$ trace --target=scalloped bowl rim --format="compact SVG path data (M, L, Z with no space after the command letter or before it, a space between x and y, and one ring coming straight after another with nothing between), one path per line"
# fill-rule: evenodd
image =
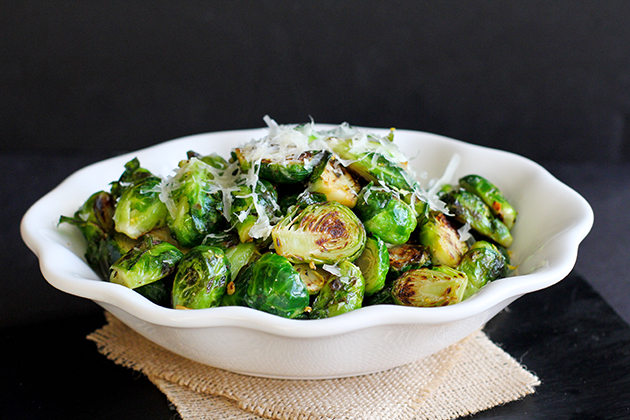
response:
M168 141L136 151L97 162L74 173L29 208L21 222L21 234L26 244L39 258L42 274L51 285L67 293L117 307L146 322L161 326L182 328L225 327L242 327L285 337L310 338L336 335L376 326L420 324L432 325L449 323L476 316L495 306L508 303L525 294L551 286L567 276L575 264L580 243L592 228L593 212L588 203L576 192L558 180L540 165L526 158L512 153L471 144L431 133L409 130L396 129L396 136L408 136L414 141L424 141L442 145L461 154L464 161L468 153L484 154L491 153L539 176L553 195L559 194L572 205L573 215L569 224L553 234L540 246L544 248L546 263L528 273L495 281L487 285L473 298L455 305L436 308L420 308L389 305L380 305L365 307L337 317L319 320L291 320L246 307L223 307L184 311L161 307L152 303L137 293L122 286L99 280L72 246L68 238L68 230L56 225L60 214L70 214L92 193L107 186L98 185L85 196L91 185L87 177L114 166L120 174L125 162L137 155L143 164L143 158L161 151L181 150L181 155L175 162L184 156L189 144L200 144L222 138L239 140L237 145L264 136L267 131L262 128L198 134ZM390 130L378 128L358 127L372 132L385 133ZM316 124L316 128L333 128L331 124ZM80 195L76 192L79 185L84 193Z

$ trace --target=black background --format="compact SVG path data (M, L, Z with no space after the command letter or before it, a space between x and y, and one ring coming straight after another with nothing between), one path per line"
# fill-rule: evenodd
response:
M592 0L544 2L536 1L281 1L109 1L13 0L0 3L0 125L3 152L27 149L127 151L192 133L262 126L265 113L282 123L306 122L311 116L316 122L337 123L425 130L476 143L510 150L537 160L620 162L630 159L630 50L630 3Z

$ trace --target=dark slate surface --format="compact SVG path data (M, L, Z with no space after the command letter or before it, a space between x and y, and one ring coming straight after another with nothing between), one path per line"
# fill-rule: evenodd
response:
M630 329L586 282L573 273L562 282L548 289L522 297L488 323L485 330L490 338L542 379L537 392L522 399L472 416L481 419L623 419L630 417ZM58 419L173 419L178 418L163 395L146 378L131 370L117 366L98 353L94 344L84 337L105 322L101 313L86 316L74 316L54 321L44 321L0 330L2 367L0 386L3 413L10 413L14 420Z

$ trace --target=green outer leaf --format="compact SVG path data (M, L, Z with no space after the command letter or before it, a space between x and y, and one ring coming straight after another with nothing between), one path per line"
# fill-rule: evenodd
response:
M227 258L221 248L201 245L190 250L180 262L175 276L172 293L173 307L177 309L200 309L218 306L225 292L230 275Z
M249 283L246 295L244 299L245 304L255 309L288 318L294 318L304 313L310 302L309 295L306 287L300 276L288 259L282 256L272 253L265 253L253 265L252 277Z

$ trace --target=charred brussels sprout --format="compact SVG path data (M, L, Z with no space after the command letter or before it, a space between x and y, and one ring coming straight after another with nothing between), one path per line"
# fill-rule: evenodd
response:
M390 244L401 244L408 241L412 232L415 230L417 223L413 209L407 204L399 198L390 190L377 187L370 183L362 189L355 207L355 210L364 224L366 230L372 234L379 237L386 242Z
M135 289L134 290L152 302L160 306L166 307L170 307L171 301L172 280L172 276L141 286Z
M379 291L384 287L389 269L390 260L387 247L383 241L377 237L367 237L366 244L364 250L355 262L361 271L365 281L365 295L371 295Z
M517 216L517 212L497 187L486 179L478 175L468 175L459 179L459 185L469 192L479 196L490 209L494 215L500 219L510 230L513 226Z
M479 241L472 245L470 249L464 256L457 269L466 274L468 279L468 283L463 298L465 299L478 292L486 284L499 278L504 278L507 274L507 266L504 258L495 245L485 241Z
M507 247L511 245L513 239L507 226L494 216L487 205L478 196L463 189L453 189L440 196L441 200L445 202L448 208L461 223L469 223L474 230L501 245Z
M201 245L191 249L180 262L174 280L172 294L172 303L174 309L200 309L218 306L226 290L230 275L228 261L222 249L215 247Z
M316 203L308 206L301 210L297 207L274 227L271 233L275 250L279 254L296 263L334 264L340 261L356 259L363 250L366 239L366 233L362 223L350 209L336 202L328 202L326 203Z
M252 265L252 274L244 300L245 304L255 309L288 318L294 318L303 314L307 309L310 302L309 294L299 274L287 258L273 253L265 253Z
M163 189L166 194L165 201L168 211L166 218L166 222L176 240L184 247L193 247L202 243L205 236L218 230L223 219L222 212L222 199L220 194L212 184L213 174L217 169L197 158L193 158L186 161L181 162L175 176L167 181Z
M423 268L408 270L394 282L392 289L392 298L396 304L408 306L430 307L444 306L462 302L467 283L467 278L465 274L449 267L441 266L437 266L433 268Z
M120 181L112 186L112 191L121 192L113 217L116 231L123 233L131 238L136 239L155 228L166 226L167 207L160 199L160 189L161 179L142 168L135 168L136 164L130 166L131 162L138 162L134 159L126 165L134 168L127 177L124 173Z
M361 187L351 174L339 163L337 159L329 155L314 169L307 189L312 192L324 194L327 201L335 201L350 208L355 206Z
M154 241L151 237L145 237L145 239L124 255L111 266L109 278L111 282L123 285L129 288L134 289L154 282L166 277L175 271L179 262L183 256L182 252L174 246L167 242Z
M277 203L277 193L272 184L264 180L258 180L254 192L249 185L241 184L232 194L233 199L231 209L230 223L237 231L241 242L245 242L266 236L266 235L255 228L262 224L268 226L268 222L274 217L276 210L280 210Z
M431 264L431 257L427 248L421 245L411 244L402 244L387 248L389 259L389 277L394 278L398 278L404 272L408 270L427 266Z
M456 267L464 254L467 250L467 245L460 240L458 232L450 223L444 214L437 212L431 212L424 224L419 228L419 242L428 248L434 265L445 265L451 267Z
M313 304L313 308L309 315L313 319L327 318L343 314L362 307L365 289L365 284L360 268L345 260L338 265L339 275L332 275L317 296Z

